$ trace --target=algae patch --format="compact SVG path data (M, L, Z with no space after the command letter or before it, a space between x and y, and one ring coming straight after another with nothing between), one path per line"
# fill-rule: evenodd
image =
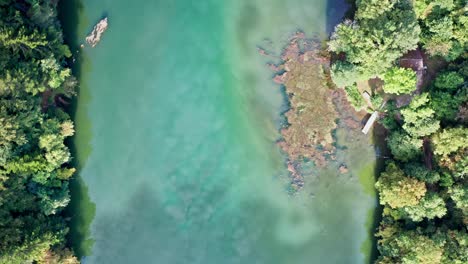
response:
M324 69L328 63L328 59L321 54L320 43L316 40L310 39L306 39L302 33L298 33L293 37L281 56L282 62L277 68L278 74L274 80L278 83L283 84L290 103L290 109L285 114L288 124L281 130L282 140L278 143L287 154L290 160L294 161L298 161L302 159L308 159L313 161L319 166L324 166L326 163L326 157L334 151L332 132L336 127L335 121L337 114L332 101L332 90L328 88Z

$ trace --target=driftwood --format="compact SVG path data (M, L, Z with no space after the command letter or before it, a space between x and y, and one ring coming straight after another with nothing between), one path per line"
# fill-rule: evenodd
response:
M89 44L93 47L94 47L98 44L101 39L103 33L107 30L108 26L108 21L107 17L98 22L94 27L92 31L86 38L86 42Z

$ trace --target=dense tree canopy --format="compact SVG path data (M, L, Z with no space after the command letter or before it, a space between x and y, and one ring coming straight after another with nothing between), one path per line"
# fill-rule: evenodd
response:
M401 169L394 163L390 163L380 177L376 184L376 187L380 194L380 203L384 205L388 204L392 208L398 208L417 205L426 192L426 187L424 183L414 178L407 177Z
M420 29L414 12L409 1L401 1L387 0L383 1L369 0L361 0L356 2L357 6L357 12L354 20L347 20L337 26L328 44L329 50L336 53L344 53L346 57L345 61L339 62L332 66L334 81L338 80L338 87L343 82L345 75L348 79L346 83L348 85L360 79L367 79L377 76L382 76L392 65L401 56L408 51L416 48L419 40Z
M442 89L446 89L450 90L457 89L460 85L464 83L464 79L462 75L458 73L453 71L448 71L450 72L445 72L438 75L436 79L434 84L436 88Z
M422 28L421 41L425 49L432 55L438 55L443 56L450 60L454 59L462 54L466 48L468 37L466 33L468 30L468 18L466 14L466 1L460 0L415 0L414 7L416 13L421 23Z
M468 223L468 186L466 181L468 174L468 127L456 123L462 104L466 102L464 82L466 77L462 74L463 81L452 81L454 75L445 73L438 76L434 83L429 86L429 92L415 97L409 105L400 109L392 109L387 118L397 118L396 112L400 112L403 119L386 126L389 130L388 145L395 161L388 163L386 171L381 174L376 184L381 203L384 207L383 217L378 234L380 256L377 263L466 263L468 259L468 237L466 227ZM439 114L433 109L439 109ZM440 118L446 122L439 122Z
M346 21L336 27L329 43L329 50L338 55L331 67L331 77L338 87L349 87L357 82L362 82L376 76L384 81L383 90L388 101L381 122L388 130L387 144L394 160L389 160L385 171L381 173L376 185L383 208L383 217L377 234L380 256L376 263L430 263L457 264L468 263L468 183L468 88L467 84L468 72L467 54L468 20L466 0L357 0L354 19ZM446 60L448 66L437 74L432 82L423 85L423 93L413 97L409 105L398 107L392 100L396 95L412 93L415 89L416 78L413 71L397 67L397 61L405 52L417 48L417 43L436 65L438 60Z
M387 143L395 159L402 161L408 161L414 159L422 154L422 145L423 143L421 139L411 137L411 136L404 131L398 131L391 134L387 139Z
M62 93L68 94L73 91L76 82L72 76L70 69L65 66L65 59L71 55L67 46L63 45L62 33L56 17L56 0L30 0L24 1L0 0L0 7L0 91L0 263L76 263L77 261L70 250L64 248L65 236L68 231L65 220L60 214L70 199L68 181L75 171L67 164L71 159L70 153L64 142L65 138L74 135L73 123L68 115L61 109L53 105L53 97Z
M445 121L453 121L456 119L461 105L465 100L462 95L453 95L448 92L439 91L435 91L431 93L431 99L430 106L435 112L436 117L440 120Z
M436 171L428 169L424 164L417 162L410 162L405 165L404 170L406 174L407 175L430 184L434 184L440 180L440 174ZM414 158L406 160L414 160Z
M410 219L416 222L420 222L425 218L429 219L440 218L444 216L447 211L444 200L436 193L431 193L425 195L419 202L417 205L409 206L404 207L403 209Z
M433 134L435 132L439 129L440 125L440 121L435 118L435 112L429 105L429 95L425 93L414 97L409 106L400 111L404 119L404 123L403 128L407 133L414 137L421 137Z
M395 94L406 94L410 93L416 89L416 73L411 69L404 68L398 67L392 67L384 74L383 79L385 82L383 88L386 93Z
M398 229L388 235L381 231L379 235L383 236L381 240L386 241L379 246L379 250L385 255L379 259L378 263L385 264L401 263L410 264L424 263L427 264L440 264L444 253L444 243L436 240L424 234L419 230L409 231Z
M468 248L467 231L464 227L468 224L468 190L466 181L468 174L468 127L456 123L462 104L466 102L464 81L452 81L448 74L442 74L429 87L429 92L415 97L408 106L391 111L401 113L402 121L391 124L387 142L395 161L388 164L385 172L381 173L376 185L380 198L380 202L384 205L383 218L378 236L380 256L377 263L466 263L468 259ZM387 118L397 117L394 113ZM415 232L414 226L419 226Z

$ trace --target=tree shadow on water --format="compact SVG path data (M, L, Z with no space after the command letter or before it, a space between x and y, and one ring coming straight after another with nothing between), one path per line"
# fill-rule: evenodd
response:
M351 6L350 7L349 1L351 0L329 0L327 1L326 18L326 32L330 35L333 31L335 26L341 22L349 10Z
M69 225L70 230L67 236L67 245L73 249L78 258L91 254L91 250L93 243L91 238L90 226L95 214L95 204L91 201L88 193L88 189L80 174L91 151L90 141L91 139L91 124L87 117L77 116L78 97L74 97L69 107L68 112L75 122L76 132L75 136L71 139L67 139L66 143L69 147L73 157L72 164L77 170L76 174L70 181L70 190L71 200L64 212L65 217L70 218ZM80 80L83 60L83 54L80 50L78 27L79 16L83 9L83 5L80 0L65 0L59 1L58 10L58 17L64 33L64 42L69 46L72 56L67 62L77 80ZM85 91L86 89L79 84L76 90L79 96L80 100L89 101L89 95ZM81 122L76 122L79 117Z
M387 136L387 130L380 124L375 124L374 127L372 137L373 135L373 139L375 152L377 159L377 163L374 172L375 182L377 181L380 174L385 168L386 159L391 155L385 140ZM376 231L382 218L383 207L378 203L378 205L373 218L373 224L372 222L373 231ZM379 254L377 247L377 238L374 236L372 236L372 243L373 245L370 259L370 263L374 263L377 258Z

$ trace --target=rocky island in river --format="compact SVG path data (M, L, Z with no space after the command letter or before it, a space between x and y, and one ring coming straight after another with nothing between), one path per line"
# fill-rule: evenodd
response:
M95 47L100 41L103 33L108 29L108 19L109 18L105 17L96 24L93 29L91 33L86 37L86 41L91 47Z

